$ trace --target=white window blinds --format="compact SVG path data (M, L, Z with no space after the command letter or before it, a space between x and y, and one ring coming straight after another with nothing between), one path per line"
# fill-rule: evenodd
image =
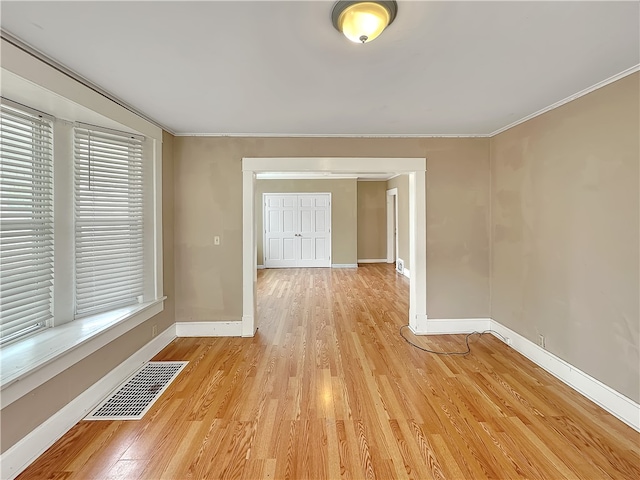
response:
M130 305L141 301L143 293L143 140L137 136L77 127L74 129L75 211L75 309L77 317Z
M0 107L0 343L5 343L47 326L52 317L53 248L53 185L52 124L50 120L2 103Z

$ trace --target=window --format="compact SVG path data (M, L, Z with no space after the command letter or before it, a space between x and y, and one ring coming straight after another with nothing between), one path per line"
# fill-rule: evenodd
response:
M143 268L144 252L143 219L144 212L143 189L143 145L140 137L91 128L76 127L74 131L75 277L75 318L142 302L144 286Z
M0 345L45 327L50 323L52 316L53 251L53 169L52 146L52 120L23 109L16 108L4 100L0 106Z
M125 318L159 300L162 285L156 280L161 273L158 215L160 211L157 202L159 171L156 165L154 140L141 135L55 118L2 98L1 107L0 154L0 345L4 345L47 327L56 327L80 318L91 330ZM88 328L77 325L83 333Z

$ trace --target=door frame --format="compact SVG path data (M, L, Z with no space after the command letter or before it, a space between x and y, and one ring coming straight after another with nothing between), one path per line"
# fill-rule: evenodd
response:
M412 270L410 285L409 314L408 323L413 333L427 333L426 262L426 158L404 158L338 157L278 157L274 158L244 157L242 161L243 185L242 189L243 207L243 256L242 275L243 279L242 324L242 336L252 337L257 329L256 317L257 283L257 249L255 217L255 185L256 173L283 172L322 172L343 174L372 173L386 173L409 174L409 224L410 252L409 259Z
M387 230L386 234L387 244L387 263L395 263L398 256L398 188L393 188L386 191L386 220Z
M264 192L262 195L262 219L263 229L262 236L263 240L262 247L262 265L266 268L318 268L316 267L267 267L266 256L267 235L265 223L267 205L266 204L266 199L268 195L291 196L302 196L327 195L329 199L328 216L329 229L328 244L328 265L319 268L330 268L332 263L331 257L332 255L332 237L333 233L332 226L332 192Z

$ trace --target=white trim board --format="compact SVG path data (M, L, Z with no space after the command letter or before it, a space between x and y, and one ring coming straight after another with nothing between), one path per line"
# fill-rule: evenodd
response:
M14 478L18 475L77 423L81 420L100 402L143 364L152 358L176 338L175 327L172 325L161 333L70 402L10 448L0 456L0 476L3 480Z
M492 320L489 318L475 318L453 319L434 319L428 318L426 322L426 329L421 331L417 331L410 327L411 331L416 335L434 335L471 333L476 331L481 332L491 329L491 324Z
M186 322L176 322L176 337L208 337L243 336L242 325L242 321L208 321Z
M257 265L256 267L258 270L265 269L265 266L263 265Z
M243 180L242 195L243 227L242 231L243 247L242 283L243 297L242 331L244 336L253 336L256 330L256 283L255 279L257 269L255 219L255 174L267 172L327 172L336 174L385 173L392 171L398 174L404 173L409 175L409 234L410 242L409 261L413 268L409 297L409 323L417 330L422 330L426 319L426 198L426 157L403 158L387 157L243 157L242 162L242 176Z
M225 133L221 132L180 132L171 134L178 137L244 137L252 138L250 137L301 138L402 138L487 138L490 134L449 134L445 133L441 134L361 134L339 133L290 133L244 132L240 133L236 132Z
M632 400L524 337L494 320L489 318L471 318L469 319L427 319L426 324L426 329L418 332L410 327L411 331L417 335L459 334L491 330L497 333L496 337L557 378L640 433L640 405Z
M385 258L381 259L359 259L358 258L357 263L368 264L383 263L387 263L387 259Z
M403 268L403 275L406 277L410 279L411 277L411 273L409 269L407 268Z
M398 249L398 187L386 190L386 206L385 210L386 222L386 242L387 246L386 251L387 258L386 259L387 263L395 263L399 256Z
M331 268L358 268L358 265L356 264L333 264L332 263Z

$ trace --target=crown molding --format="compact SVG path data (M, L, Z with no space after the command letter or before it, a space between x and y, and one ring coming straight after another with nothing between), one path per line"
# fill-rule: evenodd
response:
M567 97L542 109L530 114L487 135L489 137L493 137L516 126L561 106L599 89L636 72L640 71L640 63L634 66L593 85L585 89Z
M174 136L179 137L219 137L248 138L252 137L263 138L488 138L489 134L334 134L314 134L306 133L302 134L284 133L175 133Z

